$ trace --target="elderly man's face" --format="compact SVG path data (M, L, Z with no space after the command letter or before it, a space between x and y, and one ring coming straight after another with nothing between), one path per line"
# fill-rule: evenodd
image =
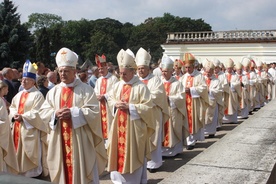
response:
M211 78L214 73L214 69L212 68L205 68L205 73L208 78Z
M135 71L131 69L125 68L120 68L120 76L123 81L128 82L134 77L134 75Z
M64 82L65 84L69 84L73 82L74 82L76 73L76 69L75 69L71 67L63 66L65 67L59 67L58 70L60 77L61 82Z
M174 70L177 75L180 75L181 73L181 67L179 67L176 65L175 67L174 65Z
M240 75L241 75L243 70L241 69L236 69L237 74Z
M218 66L216 66L214 70L214 73L217 74L221 71L220 67Z
M31 78L27 77L23 77L21 83L22 87L27 90L31 88L35 85L35 80Z
M172 69L168 69L162 68L162 76L167 80L169 80L171 78L173 71Z
M102 66L104 67L99 67L98 69L100 76L106 76L108 74L108 70L107 66Z
M148 66L140 65L142 66L138 66L138 69L137 67L139 77L144 78L148 76L150 71L150 70Z
M187 73L192 74L194 70L194 65L192 64L185 64L185 69Z
M228 67L227 70L228 73L232 73L233 71L233 67Z

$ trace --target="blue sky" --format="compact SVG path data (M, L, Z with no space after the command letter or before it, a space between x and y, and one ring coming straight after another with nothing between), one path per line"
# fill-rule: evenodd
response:
M49 13L59 15L65 20L79 20L83 18L90 20L94 20L108 17L119 21L123 23L128 22L132 23L135 25L142 23L146 19L150 17L162 17L164 13L169 13L175 16L184 17L189 17L193 19L203 19L204 21L212 26L213 31L247 30L276 30L276 0L188 0L117 0L23 0L11 0L18 7L17 11L21 14L21 21L24 22L28 21L28 16L33 13Z

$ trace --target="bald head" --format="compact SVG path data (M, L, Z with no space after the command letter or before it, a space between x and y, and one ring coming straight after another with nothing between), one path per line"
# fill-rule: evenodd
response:
M14 75L13 70L10 68L4 68L3 67L2 72L3 77L9 80L12 80Z
M52 71L48 72L47 75L48 81L52 82L54 84L58 83L57 82L57 73Z

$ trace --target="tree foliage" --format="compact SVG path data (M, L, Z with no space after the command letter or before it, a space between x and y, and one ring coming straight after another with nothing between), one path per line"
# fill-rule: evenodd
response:
M28 52L30 45L31 47L30 33L25 26L21 25L20 20L20 16L17 12L17 9L12 2L13 1L5 0L0 4L0 68L7 66L21 66L20 62L21 64L26 59Z
M45 27L45 28L49 28L54 25L57 24L61 23L63 22L62 17L54 14L44 13L32 13L32 14L28 16L28 22L25 24L29 27L28 28L36 29L34 30L39 30Z
M174 16L168 13L164 13L163 17L150 18L146 19L143 23L135 27L127 45L135 51L135 52L141 47L151 52L152 60L153 62L157 62L162 56L163 51L160 45L166 42L167 32L179 32L202 31L211 31L211 25L207 24L201 19L194 20L190 18L185 17L181 18L177 16Z
M45 63L49 63L50 59L50 55L51 53L50 48L49 35L45 27L40 31L40 32L36 46L36 61L39 61Z

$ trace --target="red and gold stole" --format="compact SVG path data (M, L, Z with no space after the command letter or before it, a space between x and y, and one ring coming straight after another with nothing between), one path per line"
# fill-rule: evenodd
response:
M170 132L169 129L170 131L169 126L170 128L169 124L169 121L168 119L164 125L164 134L165 134L163 143L163 147L169 147L169 142L170 144L169 137ZM171 82L164 82L164 86L167 97L170 95L170 88Z
M15 121L14 124L14 144L16 152L17 152L18 148L18 146L20 138L20 129L21 125L19 121ZM29 93L27 92L23 92L20 98L18 110L18 114L23 114L24 112L24 105Z
M231 73L227 73L227 80L230 85L232 74ZM225 115L228 115L228 104L224 112Z
M211 81L211 79L207 77L206 79L206 83L208 88L209 89Z
M107 126L107 112L106 103L103 99L100 103L101 115L102 130L103 138L106 139L107 139L108 135L107 128L108 124ZM103 76L100 89L100 94L103 95L106 93L107 83L107 78L104 78Z
M126 148L127 140L126 141L127 133L127 128L128 114L128 110L124 110L118 109L118 128L119 132L118 133L118 160L117 171L121 173L123 172L125 159ZM129 101L131 90L132 86L129 84L124 84L124 85L121 92L120 99L123 101L128 103Z
M143 80L142 78L142 82L147 85L148 84L148 80Z
M72 184L73 182L73 159L72 161L73 156L72 142L73 141L72 136L72 120L70 119L64 119L60 121L61 125L62 140L63 160L64 168L65 172L65 176L66 184ZM61 108L65 107L69 108L72 107L73 99L73 92L74 88L72 87L63 87L61 92L60 105Z
M250 72L246 72L246 76L248 77L248 80L250 80Z
M227 80L229 84L231 81L232 74L231 73L227 73Z
M192 111L193 111L192 106L192 98L191 93L186 93L186 100L187 114L189 129L190 134L192 134L193 130L192 132L193 128L193 124ZM186 88L187 86L189 88L193 86L193 76L188 76L186 82Z
M240 82L242 82L242 75L239 75Z

